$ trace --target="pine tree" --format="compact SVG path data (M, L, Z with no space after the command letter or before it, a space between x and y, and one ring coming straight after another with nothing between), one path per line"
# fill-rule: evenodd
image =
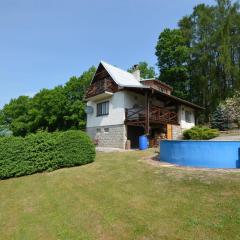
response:
M226 126L226 122L224 110L222 106L220 104L215 111L213 113L211 119L211 126L212 128L216 128L220 130L225 130Z

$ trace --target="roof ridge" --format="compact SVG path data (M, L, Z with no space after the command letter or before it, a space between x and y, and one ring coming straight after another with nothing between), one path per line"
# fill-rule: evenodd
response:
M115 68L119 70L127 73L133 75L131 76L135 76L133 74L125 70L115 66L102 60L99 62L103 64L103 65L107 65L111 67Z
M126 86L132 86L141 87L144 85L139 81L137 80L135 76L131 73L127 71L115 66L108 63L102 60L100 62L112 78L118 85L123 87Z

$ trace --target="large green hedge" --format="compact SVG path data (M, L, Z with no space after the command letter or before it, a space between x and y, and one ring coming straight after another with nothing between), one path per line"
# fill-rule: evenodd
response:
M68 131L66 132L57 132L53 133L41 132L29 135L25 138L19 137L8 137L0 138L0 179L2 179L32 174L37 172L50 171L64 167L71 167L86 164L94 161L95 155L95 149L90 139L84 132L78 131Z
M213 129L205 127L199 127L197 126L190 129L184 131L183 133L184 139L190 140L206 140L211 139L218 136L219 135L219 131L217 129Z

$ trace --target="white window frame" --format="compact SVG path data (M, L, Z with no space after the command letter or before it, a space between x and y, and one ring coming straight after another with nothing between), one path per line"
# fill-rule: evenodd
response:
M192 121L192 112L187 110L185 110L185 120L187 123L191 123Z
M101 102L97 103L96 109L97 107L96 116L98 117L102 116L106 116L109 115L109 101L103 101L105 102Z

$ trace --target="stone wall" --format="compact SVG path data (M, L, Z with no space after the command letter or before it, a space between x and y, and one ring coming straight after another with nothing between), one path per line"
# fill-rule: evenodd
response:
M181 125L172 125L172 134L173 140L181 140L183 137L183 131L181 127L179 126Z
M97 146L101 147L105 147L120 148L125 149L126 139L126 130L125 125L112 125L110 126L88 127L86 130L88 134L92 139L98 143Z

